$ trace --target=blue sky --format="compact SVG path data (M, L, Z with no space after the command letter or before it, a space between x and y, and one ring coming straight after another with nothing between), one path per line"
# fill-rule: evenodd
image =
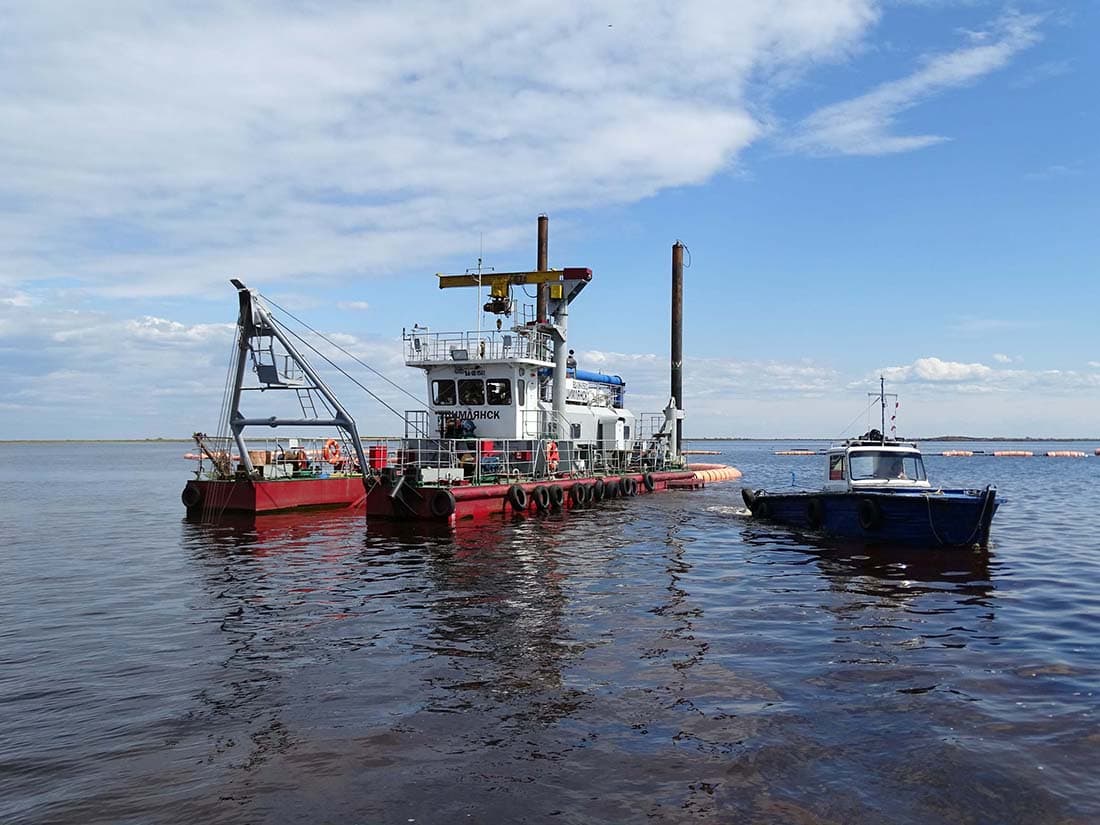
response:
M417 321L441 330L473 327L472 295L436 290L433 272L460 272L483 255L497 270L533 267L536 214L549 213L551 266L591 266L596 278L571 312L571 337L583 363L624 375L635 411L658 410L667 396L669 258L674 239L687 243L685 385L691 435L841 436L881 372L900 396L903 433L1100 437L1098 129L1096 36L1100 11L1097 3L828 0L651 3L351 3L12 3L0 1L0 363L7 377L0 413L3 438L180 436L216 425L234 312L229 277L241 277L419 394L422 375L402 366L399 331ZM342 393L365 432L394 433L400 428L381 407L344 387ZM409 406L382 384L378 392L401 409Z

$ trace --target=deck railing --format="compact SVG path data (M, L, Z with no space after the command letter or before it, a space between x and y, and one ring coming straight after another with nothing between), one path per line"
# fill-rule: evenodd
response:
M413 365L429 362L452 361L458 363L488 360L521 359L552 363L553 349L550 335L536 331L532 328L521 327L508 331L493 330L454 332L434 332L418 331L408 332L404 335L406 364Z

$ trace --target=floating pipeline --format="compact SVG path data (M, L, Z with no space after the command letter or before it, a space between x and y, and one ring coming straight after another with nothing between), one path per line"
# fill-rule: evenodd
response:
M983 456L1006 457L1032 457L1036 456L1056 458L1085 458L1089 456L1088 452L1071 450L1055 450L1038 453L1028 450L1000 450L989 452L982 450L946 450L939 453L940 456L949 457L966 457ZM797 456L824 455L824 453L805 450L783 450L772 453L778 456ZM1095 456L1100 456L1100 447L1094 451Z
M742 477L741 471L734 467L720 464L712 464L697 463L687 465L688 469L694 473L695 478L703 482L717 482L737 480Z

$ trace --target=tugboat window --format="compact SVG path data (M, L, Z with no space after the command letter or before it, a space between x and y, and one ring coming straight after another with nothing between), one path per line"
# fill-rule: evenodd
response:
M886 480L910 480L925 481L926 477L921 456L913 454L906 455L895 453L874 451L854 453L850 455L851 480L873 479Z
M452 380L436 380L432 382L433 394L433 403L438 406L453 406L456 402L456 397L455 382Z
M509 379L490 379L486 381L486 393L488 404L496 406L505 406L510 405L512 400L511 393L511 383Z
M525 380L521 379L517 379L517 401L519 406L525 406L526 384Z
M843 454L838 454L830 457L829 472L829 481L844 480L844 469Z
M460 403L464 405L473 406L485 405L485 391L484 382L479 379L473 380L467 379L458 381L458 392Z

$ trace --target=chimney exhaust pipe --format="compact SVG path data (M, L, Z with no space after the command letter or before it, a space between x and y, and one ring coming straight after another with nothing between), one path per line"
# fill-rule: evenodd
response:
M541 272L548 270L548 216L544 214L539 214L538 220L537 262L536 269ZM537 293L536 314L538 323L546 323L548 308L548 285L540 282L537 286Z
M671 393L677 411L683 411L682 367L683 361L682 343L683 333L683 252L685 247L680 241L676 241L672 248L672 280L671 357L670 369ZM676 431L676 453L682 449L682 416L677 416L675 427Z

